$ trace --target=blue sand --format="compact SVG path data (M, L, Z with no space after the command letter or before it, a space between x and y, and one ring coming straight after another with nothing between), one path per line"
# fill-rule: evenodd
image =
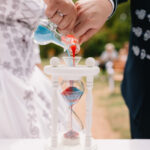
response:
M34 39L38 44L43 45L50 43L54 43L62 47L66 47L65 46L60 40L55 37L55 35L56 33L50 30L46 27L41 25L40 24L37 28L37 29L34 33Z

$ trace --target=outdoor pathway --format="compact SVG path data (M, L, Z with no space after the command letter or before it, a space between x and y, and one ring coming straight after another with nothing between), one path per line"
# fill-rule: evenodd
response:
M119 138L119 135L112 130L110 125L108 121L106 116L106 112L105 108L99 108L101 107L97 105L97 101L99 100L100 94L102 94L99 89L95 87L93 91L93 116L92 114L93 119L92 132L92 136L95 138L106 139ZM76 105L75 110L80 117L80 118L84 123L85 121L84 122L85 110L85 98L86 94L84 94L82 98L78 104Z

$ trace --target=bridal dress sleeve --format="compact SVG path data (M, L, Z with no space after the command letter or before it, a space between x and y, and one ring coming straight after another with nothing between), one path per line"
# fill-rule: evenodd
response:
M35 64L41 64L40 51L40 49L38 45L36 44L35 43L33 49L35 53L35 62L36 60Z
M51 82L35 65L37 61L35 55L33 48L33 44L32 35L34 29L40 18L43 14L42 3L38 0L0 0L0 138L43 138L47 137L51 135L51 115L52 89ZM59 95L59 100L61 104L59 108L59 125L60 129L65 127L66 115L68 110L66 104Z

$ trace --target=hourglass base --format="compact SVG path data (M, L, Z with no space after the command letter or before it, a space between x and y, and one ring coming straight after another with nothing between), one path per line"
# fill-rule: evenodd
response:
M73 130L72 130L68 131L68 132L64 134L63 139L63 144L66 145L75 145L80 144L80 140L79 133Z
M79 143L77 144L75 144L75 139L73 144L73 140L71 139L70 138L67 142L66 138L64 138L64 134L59 135L58 138L58 143L57 147L52 147L51 145L51 141L52 140L48 139L45 146L45 150L98 150L97 143L97 141L92 138L91 139L91 146L85 147L85 135L82 133L80 133L79 136L80 138L78 139ZM63 143L65 142L69 143L67 144ZM71 144L72 142L72 146Z
M72 130L68 131L68 132L64 134L64 137L70 139L75 139L79 138L79 133L75 132L77 131Z

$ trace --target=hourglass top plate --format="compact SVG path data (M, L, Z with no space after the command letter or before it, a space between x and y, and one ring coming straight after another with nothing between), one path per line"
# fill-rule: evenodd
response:
M57 67L54 67L49 65L44 67L44 72L49 75L53 75L62 77L65 76L70 77L68 76L75 77L91 76L96 76L99 72L100 71L99 67L96 66L92 67L88 67L84 65L79 65L75 67L70 67L62 65L61 65Z

